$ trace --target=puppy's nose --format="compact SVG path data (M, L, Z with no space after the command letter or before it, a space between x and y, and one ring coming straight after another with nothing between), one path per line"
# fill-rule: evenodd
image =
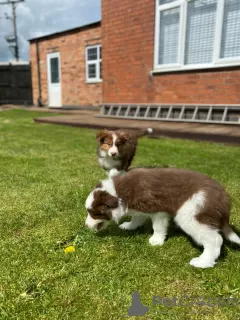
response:
M113 157L116 156L116 153L114 152L115 153L111 153Z

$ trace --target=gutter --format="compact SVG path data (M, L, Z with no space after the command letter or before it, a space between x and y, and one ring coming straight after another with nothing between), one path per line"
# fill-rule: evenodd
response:
M36 49L37 61L37 65L38 81L38 105L39 107L43 107L44 105L42 101L42 95L41 78L40 62L39 49L39 44L37 39L36 41Z

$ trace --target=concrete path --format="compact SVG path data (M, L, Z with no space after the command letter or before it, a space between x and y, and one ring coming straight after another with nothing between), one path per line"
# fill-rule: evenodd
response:
M154 129L153 137L165 136L178 138L213 141L237 144L240 144L240 125L229 125L207 124L176 122L153 121L141 120L131 120L108 118L103 118L97 117L99 113L99 110L81 110L76 113L51 117L40 117L33 120L37 123L48 123L66 125L77 127L83 127L100 129L102 128L113 129L126 128L133 129L146 128L150 127Z

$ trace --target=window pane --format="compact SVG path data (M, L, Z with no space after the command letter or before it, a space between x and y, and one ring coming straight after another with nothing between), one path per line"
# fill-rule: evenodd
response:
M168 64L177 63L178 61L179 30L180 14L180 8L176 8L160 12L160 28L159 51L159 64Z
M159 5L167 4L173 2L177 0L159 0Z
M102 62L100 62L100 79L102 79Z
M59 83L59 60L56 56L56 58L51 58L50 61L51 79L51 83Z
M187 23L186 39L185 50L185 64L192 64L211 63L213 59L213 54L215 34L217 4L217 0L197 0L188 2Z
M240 55L240 1L238 0L225 0L224 17L223 22L222 39L221 48L221 52L220 57L222 58L235 57L239 57Z
M89 64L88 67L88 78L93 79L91 78L96 78L96 64Z
M93 60L97 60L97 47L93 47L95 48L88 48L88 52L87 50L88 54L88 61Z

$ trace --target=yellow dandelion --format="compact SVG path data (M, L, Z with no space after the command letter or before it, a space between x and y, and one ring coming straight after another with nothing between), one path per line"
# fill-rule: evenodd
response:
M66 253L67 253L75 252L75 247L73 246L69 246L65 248L64 251Z

